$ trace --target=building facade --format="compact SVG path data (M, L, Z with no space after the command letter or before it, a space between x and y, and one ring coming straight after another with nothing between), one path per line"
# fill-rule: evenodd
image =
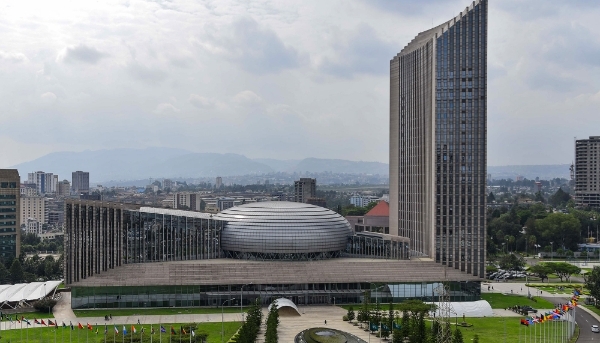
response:
M89 172L77 171L76 172L72 172L72 182L71 184L73 193L77 195L81 194L82 193L89 193L90 189L89 184Z
M316 179L310 178L302 178L298 181L294 181L294 201L297 202L307 203L308 199L317 197L316 194Z
M357 195L353 195L350 199L350 203L355 206L358 207L366 207L369 203L373 202L377 202L381 199L378 197L373 196Z
M62 196L66 196L70 195L71 186L68 180L64 180L60 182L59 181L57 191L57 195Z
M20 200L20 222L24 224L27 223L28 219L32 219L40 223L45 224L48 222L47 198L40 196L35 196L31 197L23 196Z
M587 139L576 140L575 145L575 201L577 206L600 209L600 136L591 136Z
M485 182L486 178L487 72L487 28L488 6L487 0L478 0L454 18L438 26L417 35L390 63L390 233L410 238L413 254L427 256L444 265L483 278L485 269L485 219L486 211Z
M17 169L0 169L0 257L8 259L19 256L20 252L20 240L21 236L20 223L20 177Z
M443 280L450 286L452 301L479 301L481 289L479 279L450 269L446 275L442 266L431 261L408 260L408 242L406 238L368 232L352 235L347 222L333 211L310 205L283 202L257 203L240 206L217 215L186 211L93 201L66 200L65 251L65 284L72 289L71 307L76 308L109 308L187 306L215 306L227 299L236 298L238 307L243 285L243 300L246 305L258 299L267 304L283 295L300 304L361 303L366 290L372 290L371 297L387 302L416 298L431 301L436 298L436 290Z
M40 195L51 193L55 193L57 190L58 179L58 175L54 175L53 173L48 173L41 171L36 171L38 172L28 173L28 179L27 184L35 184L37 192Z

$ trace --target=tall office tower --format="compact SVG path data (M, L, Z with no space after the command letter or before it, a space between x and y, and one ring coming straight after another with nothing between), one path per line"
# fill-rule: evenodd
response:
M17 169L0 169L0 257L5 258L18 257L20 253L20 188L20 177Z
M294 182L294 201L297 202L307 203L309 198L316 198L316 179L310 178L300 178L300 180Z
M438 26L417 35L390 63L390 233L410 238L411 253L432 258L437 262L479 277L485 276L486 152L486 136L487 22L488 0L477 0L456 17Z
M41 195L48 193L52 193L56 192L56 188L58 180L58 176L55 177L53 173L48 173L41 171L36 171L38 172L28 173L28 179L27 183L32 184L36 184L37 193Z
M215 187L216 189L220 189L222 186L222 177L216 177Z
M78 195L82 193L90 194L89 193L89 172L77 171L76 172L72 172L72 181L71 186L74 194Z
M600 136L590 136L589 139L576 140L575 147L575 199L576 205L584 207L600 208Z

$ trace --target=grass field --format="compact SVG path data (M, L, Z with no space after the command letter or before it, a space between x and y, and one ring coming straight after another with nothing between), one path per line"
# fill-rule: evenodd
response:
M534 300L528 298L524 296L514 295L505 295L498 293L482 293L482 299L488 301L493 309L499 309L511 307L517 305L523 306L528 305L536 309L551 309L555 307L553 304L546 300L538 297L533 297Z
M504 317L502 318L467 318L466 321L474 326L466 328L460 327L464 338L464 342L471 342L476 333L479 337L479 341L487 343L521 342L525 340L525 335L533 341L535 341L536 332L539 341L542 336L542 330L545 330L546 337L551 337L558 332L554 330L562 329L561 323L554 322L550 322L529 327L520 325L520 317Z
M93 327L92 331L75 327L75 331L68 328L41 328L17 330L3 330L0 334L0 341L10 343L24 342L35 343L67 342L74 343L101 343L105 342L104 327L102 324L97 327ZM168 332L160 334L160 330L158 325L153 325L156 334L152 335L152 342L178 342L181 336L181 342L190 342L190 333L180 336L179 332L182 324L162 324ZM221 323L202 323L198 325L197 333L203 332L208 333L208 338L207 343L221 343L221 338L220 334L221 328ZM117 326L119 333L115 334L114 326L107 326L108 332L106 336L106 342L131 342L131 326L127 326L127 335L123 336L122 332L123 326ZM141 334L142 325L135 325L137 332L134 336L133 341L139 343L142 337L144 342L150 342L150 325L143 325L145 333ZM227 341L241 326L241 322L224 322L224 340ZM177 335L170 335L170 330L171 326L177 331Z
M15 320L15 316L19 318L20 319L23 317L29 320L38 319L54 318L54 317L51 313L37 312L30 312L26 313L8 314L5 314L11 318L11 319Z
M75 315L78 317L103 317L111 313L113 317L118 316L154 315L165 315L188 314L221 314L221 307L218 308L154 308L120 309L74 310ZM238 307L223 307L223 313L240 313L240 308ZM243 310L247 310L246 306Z
M583 294L588 294L589 292L585 289L583 284L577 283L566 284L556 283L539 283L541 284L535 283L529 283L529 287L535 288L551 294L571 294L574 288L581 289ZM560 286L563 289L559 289Z

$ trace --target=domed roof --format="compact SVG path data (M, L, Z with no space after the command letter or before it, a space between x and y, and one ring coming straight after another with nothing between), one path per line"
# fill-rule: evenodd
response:
M342 252L346 247L348 237L352 234L349 223L341 216L335 212L325 208L308 204L292 202L258 202L229 208L216 215L215 218L227 222L221 235L221 248L225 251L242 253L275 254L277 258L288 258L284 255L295 254L312 254ZM293 260L299 256L290 256Z

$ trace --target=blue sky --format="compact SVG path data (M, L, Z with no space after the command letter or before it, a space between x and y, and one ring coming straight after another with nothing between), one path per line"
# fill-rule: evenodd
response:
M56 151L77 151L123 147L140 148L156 146L176 147L198 152L237 152L252 158L294 158L315 157L388 162L389 60L419 32L448 20L464 9L469 2L449 0L405 1L380 0L332 1L179 1L24 1L4 4L0 14L0 123L0 167L6 167ZM490 2L488 62L488 161L489 165L569 163L572 159L574 138L600 134L600 74L600 36L595 33L595 25L600 15L600 2L544 0L498 0Z

